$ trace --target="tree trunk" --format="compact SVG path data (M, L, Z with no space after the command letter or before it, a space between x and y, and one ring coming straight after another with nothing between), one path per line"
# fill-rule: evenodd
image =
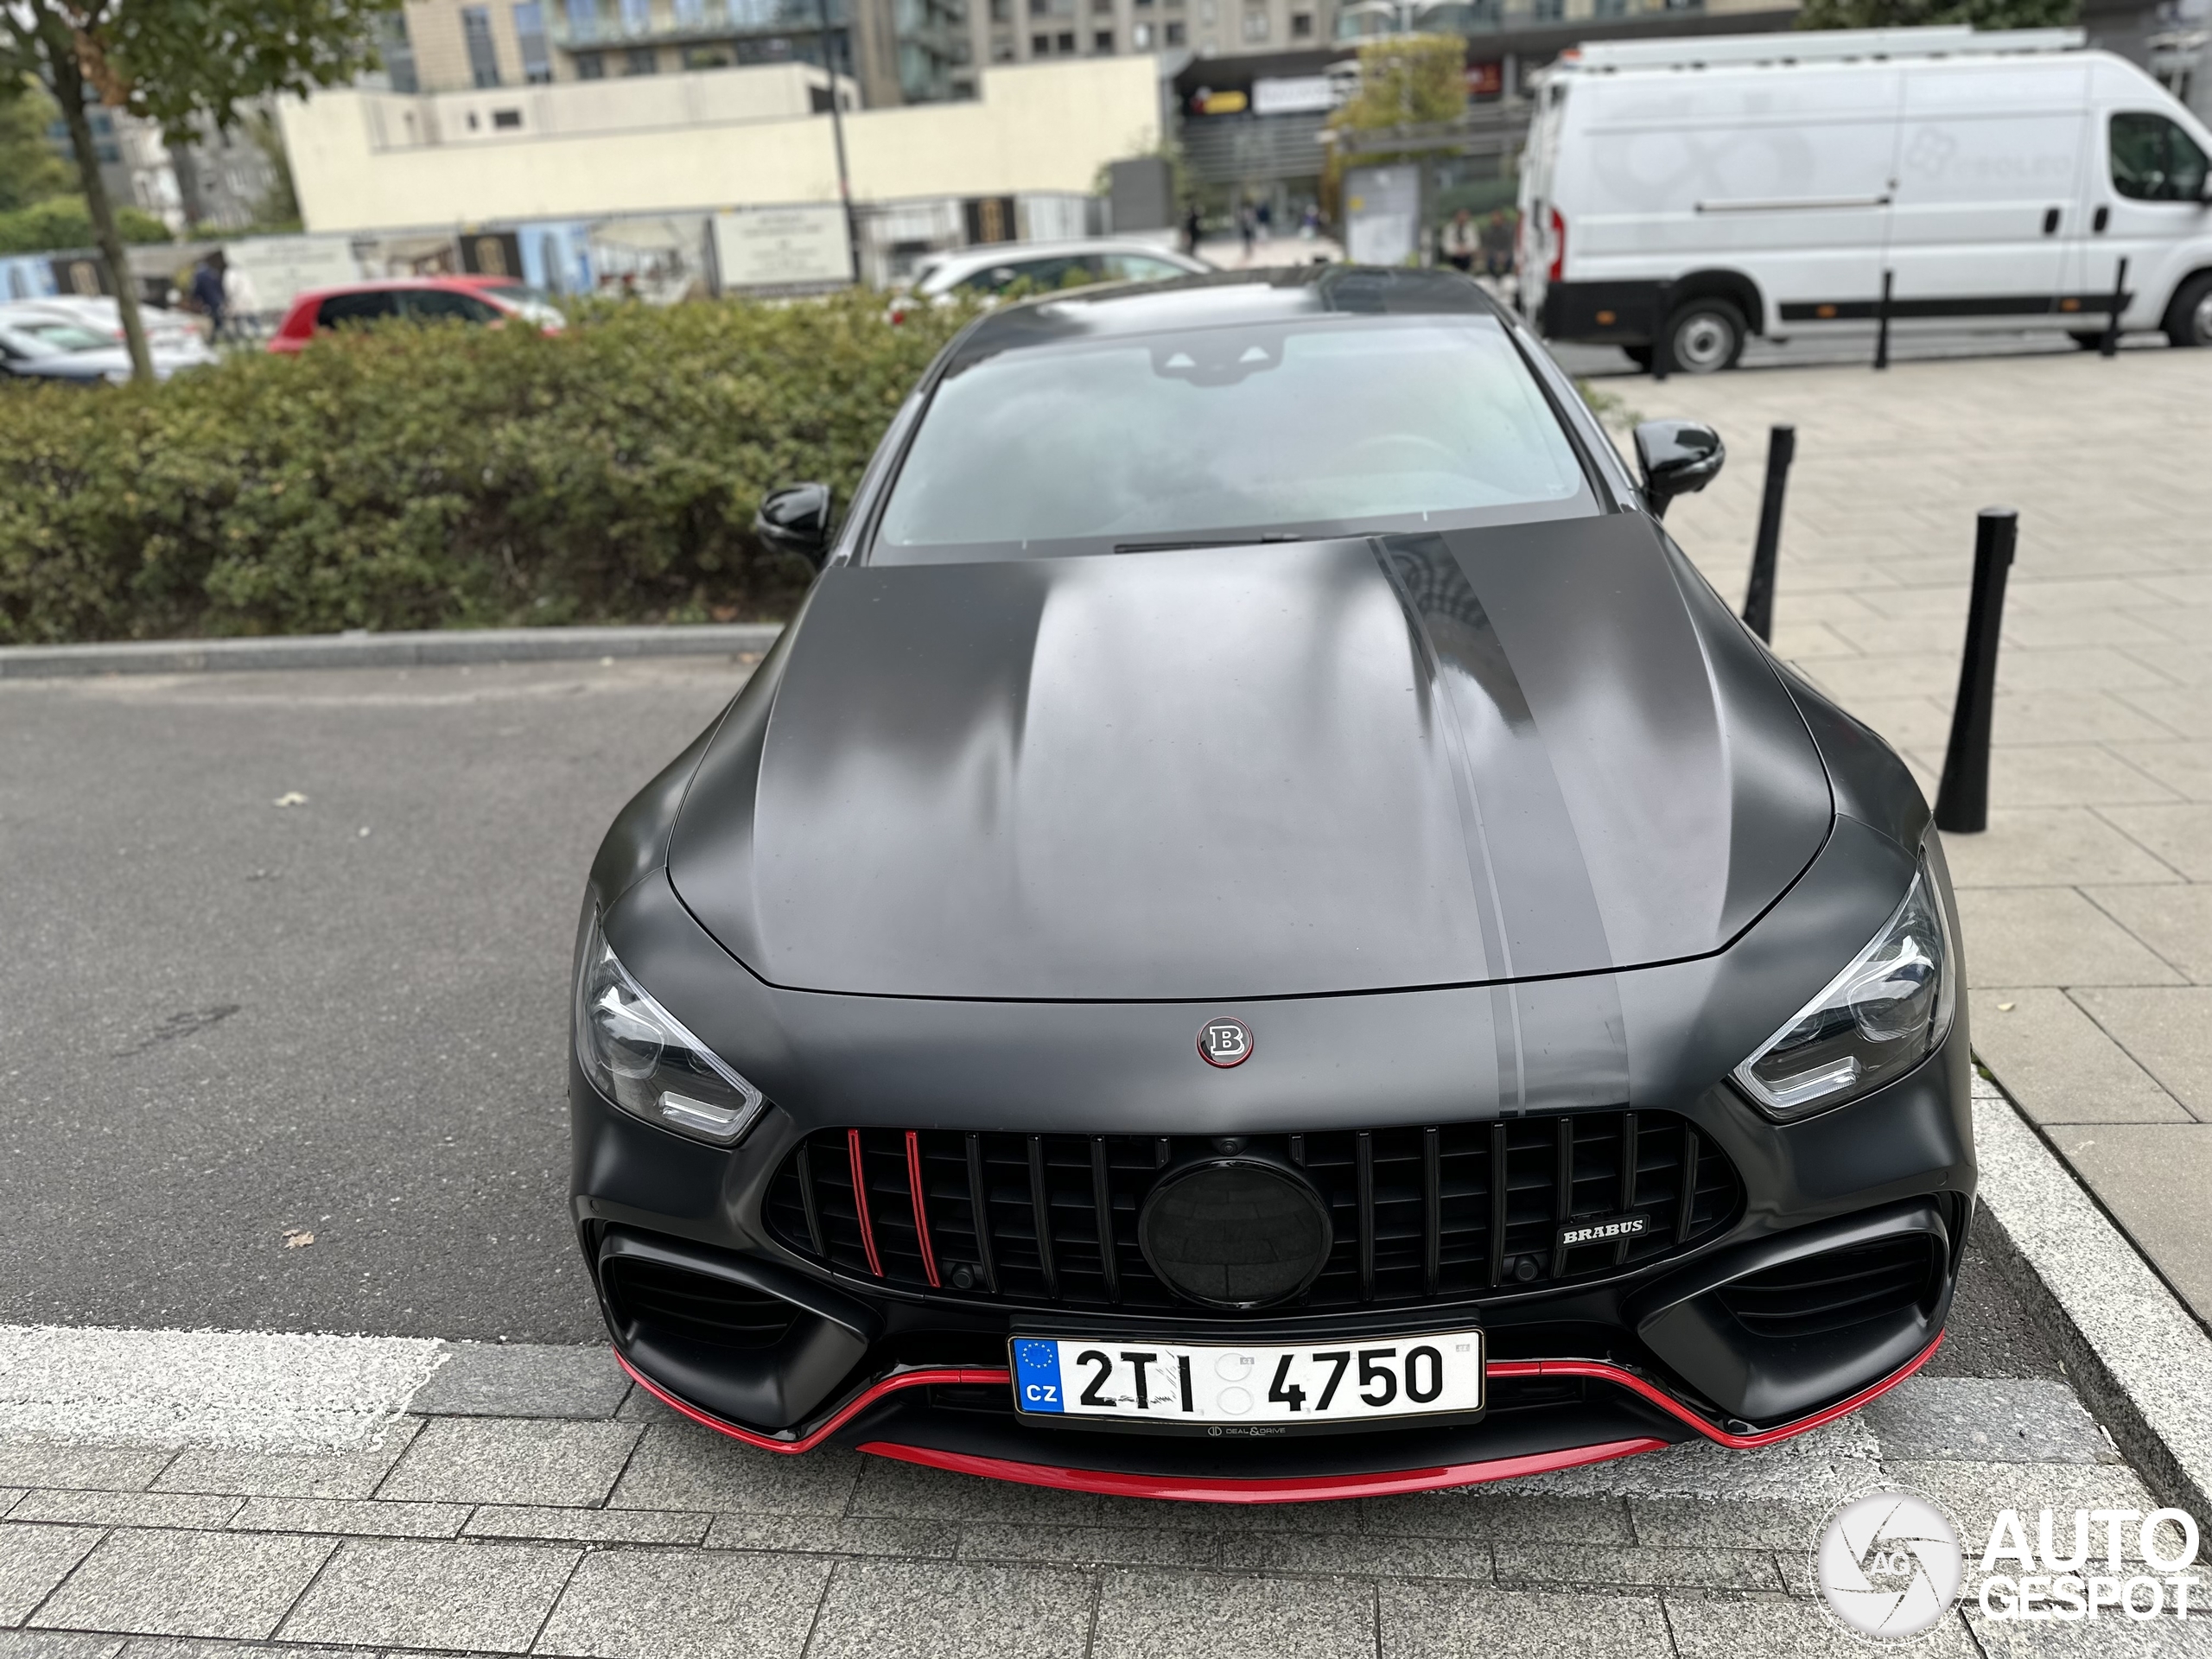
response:
M99 251L109 265L135 378L151 385L155 376L137 302L112 205L105 185L85 101L85 84L72 33L64 20L39 6L35 12L53 77L54 91L61 105Z

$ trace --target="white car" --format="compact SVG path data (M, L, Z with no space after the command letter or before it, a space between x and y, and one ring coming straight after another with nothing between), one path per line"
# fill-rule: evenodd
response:
M2118 298L2124 330L2163 329L2176 346L2212 346L2212 130L2141 70L2108 53L2082 49L2079 29L1994 32L1936 28L1592 43L1544 73L1521 171L1521 304L1549 339L1616 344L1647 363L1662 345L1676 369L1702 373L1733 364L1747 335L1815 335L1889 321L1899 332L2050 327L2095 345Z
M32 321L67 321L85 328L122 347L125 339L118 303L111 296L54 296L0 302L0 326L19 326ZM150 353L156 357L157 371L214 362L215 355L207 343L200 321L188 313L143 303L139 309Z
M991 299L1020 283L1033 289L1052 289L1068 284L1071 278L1087 283L1148 282L1209 272L1216 269L1204 261L1178 251L1134 239L1088 239L1053 242L989 244L930 257L918 270L909 289L891 305L890 321L899 321L916 301L946 304L961 294Z

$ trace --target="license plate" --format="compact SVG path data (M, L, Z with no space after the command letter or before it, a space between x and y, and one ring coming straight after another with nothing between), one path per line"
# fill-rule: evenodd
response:
M1395 1338L1291 1346L1187 1344L1133 1339L1017 1338L1011 1340L1013 1383L1017 1409L1032 1417L1083 1417L1167 1424L1301 1426L1481 1411L1484 1398L1484 1342L1480 1330Z

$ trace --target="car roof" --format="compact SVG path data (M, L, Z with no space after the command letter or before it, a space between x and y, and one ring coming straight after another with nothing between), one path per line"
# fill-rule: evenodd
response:
M1134 238L1109 238L988 244L950 251L931 257L927 268L933 272L964 265L987 268L992 265L1096 252L1119 252L1155 256L1174 263L1192 264L1192 257L1178 250Z
M1196 273L1152 283L1063 290L996 309L980 319L955 341L946 369L952 372L1005 351L1099 338L1344 314L1482 316L1503 320L1503 310L1474 280L1456 271L1331 264Z
M440 274L395 278L369 279L301 291L296 297L295 305L342 296L386 291L441 289L481 296L487 289L522 285L519 278L475 274L463 275Z

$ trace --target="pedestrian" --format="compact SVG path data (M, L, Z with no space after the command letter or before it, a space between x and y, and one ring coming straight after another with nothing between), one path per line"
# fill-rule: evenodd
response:
M1256 214L1252 203L1248 199L1240 203L1236 212L1236 221L1242 241L1244 263L1249 265L1253 258L1257 222Z
M1504 208L1494 209L1482 227L1480 240L1485 273L1500 277L1510 270L1512 260L1513 226Z
M1259 238L1262 243L1271 241L1272 231L1272 203L1270 200L1263 199L1258 205L1256 210L1257 232Z
M209 254L193 273L190 295L199 310L208 319L208 339L213 344L225 337L228 309L225 277L227 262L223 251L219 248Z
M1184 219L1185 251L1195 257L1198 251L1202 226L1202 220L1199 208L1195 200L1187 205Z
M260 309L257 290L249 275L243 268L230 266L226 263L223 280L226 317L234 339L244 340L259 332L258 320Z
M1442 228L1440 238L1440 251L1446 264L1460 272L1471 274L1477 257L1482 250L1480 235L1469 211L1462 207L1456 212Z

